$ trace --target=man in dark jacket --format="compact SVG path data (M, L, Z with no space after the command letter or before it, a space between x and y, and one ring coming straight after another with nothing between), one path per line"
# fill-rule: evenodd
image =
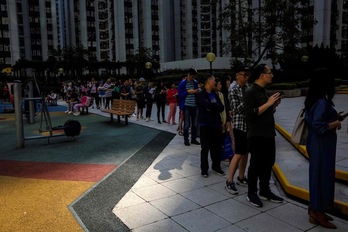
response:
M222 170L220 165L221 157L221 144L222 128L220 114L225 109L218 95L214 92L215 84L215 79L213 75L207 78L205 84L205 88L197 94L197 102L199 114L200 135L201 143L201 176L207 178L208 176L208 171L209 167L208 160L208 153L210 152L212 163L212 170L218 174L223 176L225 174Z

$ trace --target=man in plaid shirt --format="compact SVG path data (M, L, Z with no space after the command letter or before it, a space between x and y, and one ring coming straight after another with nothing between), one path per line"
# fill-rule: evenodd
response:
M246 124L244 112L244 106L243 101L244 97L244 93L246 89L249 75L249 67L244 65L236 67L236 83L231 89L229 93L229 97L230 107L232 114L232 122L233 132L235 139L235 148L234 155L230 163L229 169L229 173L225 188L228 192L235 195L238 194L238 191L233 180L237 167L239 167L239 174L237 178L236 184L244 186L247 186L248 181L245 176L245 172L248 159L247 137L246 128Z

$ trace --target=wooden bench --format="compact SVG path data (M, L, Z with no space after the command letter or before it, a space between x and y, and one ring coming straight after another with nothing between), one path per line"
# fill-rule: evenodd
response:
M130 100L113 99L112 102L112 108L109 110L103 110L103 112L110 113L110 117L112 122L113 120L113 115L117 115L118 119L118 123L120 123L120 117L123 116L124 116L125 120L125 124L128 125L128 116L129 116L133 114L136 103L136 101Z

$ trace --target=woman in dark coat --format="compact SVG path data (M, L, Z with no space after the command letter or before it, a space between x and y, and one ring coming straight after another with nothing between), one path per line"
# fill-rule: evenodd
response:
M310 194L309 213L309 221L314 224L318 224L326 228L337 228L334 224L330 222L333 219L325 213L332 209L334 202L335 176L336 150L337 137L336 130L341 129L341 122L344 118L334 109L334 105L332 100L334 95L334 79L329 70L323 68L314 71L308 92L305 102L305 118L309 127L309 132L306 144L310 164L309 171L309 190Z

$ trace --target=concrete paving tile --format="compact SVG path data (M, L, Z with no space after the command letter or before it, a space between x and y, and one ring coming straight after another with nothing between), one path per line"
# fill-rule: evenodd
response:
M165 157L158 162L156 163L167 168L168 169L182 169L183 161L175 159L174 159L171 157ZM155 167L156 169L156 166Z
M182 193L181 195L190 200L202 206L205 206L222 201L229 198L227 197L229 196L224 195L213 190L207 187L205 187L203 188L198 189L188 192Z
M158 185L153 185L141 188L133 189L132 191L136 194L142 198L147 201L150 201L166 197L173 195L177 194L176 193L168 188L165 187L160 184L156 184Z
M213 213L205 209L201 208L201 209L194 210L177 216L172 217L172 219L182 226L187 230L191 232L209 232L216 231L231 225L229 222L219 217Z
M187 192L204 187L203 185L197 182L190 180L186 178L181 178L183 179L179 179L166 182L162 183L162 185L178 193L182 193Z
M243 230L240 228L234 225L231 225L229 226L216 231L217 232L245 232L245 230Z
M265 212L273 208L279 207L280 206L286 203L276 203L265 200L261 200L263 203L263 207L260 208L252 206L250 202L246 199L246 195L248 194L241 194L234 198L233 199L238 201L243 204L245 204L254 208L257 210L262 211L260 212Z
M175 172L183 176L187 177L195 175L200 175L201 171L200 168L197 167L186 163L184 163L181 168L182 169L178 169L172 170Z
M218 183L224 183L226 179L226 177L222 177L211 173L209 173L209 177L207 178L203 178L200 174L198 175L190 176L186 178L190 178L188 179L195 181L205 186L207 186Z
M187 230L186 230L178 224L171 219L165 219L148 225L133 229L132 231L135 232L162 232L167 231L183 232L187 232Z
M141 188L144 187L158 184L159 183L150 178L144 175L142 175L139 179L133 186L131 189Z
M114 209L115 210L128 207L131 206L147 202L131 191L128 191L124 196L116 205Z
M241 203L237 201L232 199L228 199L228 200L220 202L210 205L206 207L205 208L221 217L230 222L234 224L235 223L260 213L260 211L256 210L256 209Z
M268 215L264 213L262 213L247 219L243 221L236 223L235 225L249 232L300 232L301 230L282 221ZM267 222L269 223L264 223Z
M133 229L142 226L150 224L164 219L168 217L164 214L154 207L148 203L142 203L144 204L140 204L133 206L129 207L115 210L114 213L128 228Z
M161 183L172 180L183 178L183 176L174 171L166 169L159 169L161 170L157 170L149 172L146 172L143 174L150 178L154 180L159 183Z
M178 194L179 195L175 195L160 199L152 201L149 203L152 205L168 216L170 217L200 208L200 206Z
M220 193L232 198L236 197L241 194L243 194L247 192L248 188L244 186L240 186L236 185L236 187L239 193L238 195L233 195L228 192L227 191L225 188L225 182L221 182L223 183L218 183L207 186L208 187Z
M288 203L276 208L270 210L266 212L268 214L285 222L292 225L293 226L304 231L306 231L312 228L313 226L309 223L308 218L307 209L291 204Z

